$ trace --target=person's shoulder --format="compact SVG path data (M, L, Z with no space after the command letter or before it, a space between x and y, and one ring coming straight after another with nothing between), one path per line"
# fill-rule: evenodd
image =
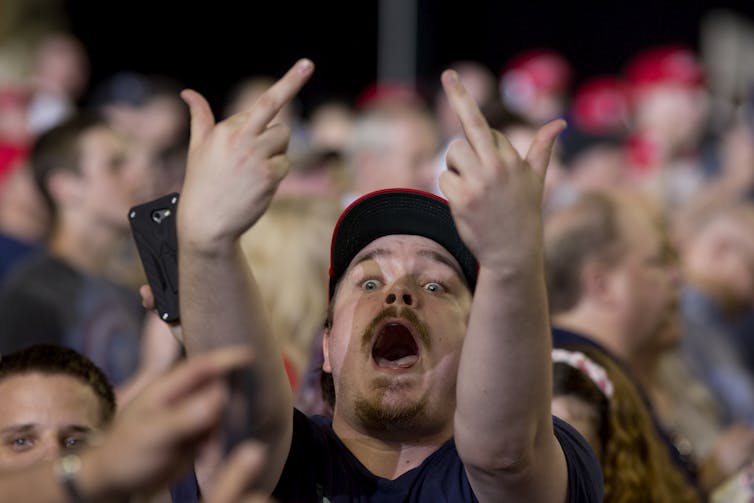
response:
M337 437L332 428L332 420L330 417L315 415L309 416L295 408L293 410L293 426L292 451L301 451L308 455L312 455L325 449L330 450L337 448L339 444Z
M568 502L599 503L603 498L603 478L601 469L598 459L585 439L569 424L557 417L553 416L554 432L566 459L568 474Z
M8 274L3 289L8 290L36 289L42 287L53 285L61 285L80 282L82 276L64 262L44 251L38 251L28 255L18 262Z

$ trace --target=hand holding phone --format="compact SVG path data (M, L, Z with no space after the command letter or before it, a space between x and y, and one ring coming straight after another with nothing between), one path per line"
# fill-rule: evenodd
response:
M166 322L177 322L179 318L178 290L177 251L176 214L179 193L172 193L131 208L128 215L132 233L148 282L152 290L158 315Z

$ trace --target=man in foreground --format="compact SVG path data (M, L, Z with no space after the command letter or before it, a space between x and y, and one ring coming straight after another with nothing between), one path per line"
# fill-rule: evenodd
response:
M444 73L442 82L467 136L451 146L440 185L450 204L426 194L403 190L374 193L351 206L336 228L331 255L330 315L323 345L325 372L332 374L335 399L333 425L292 412L292 400L279 351L267 328L258 292L239 248L238 237L263 214L288 166L285 154L290 131L269 122L311 76L313 63L302 59L249 109L216 125L205 99L191 91L183 92L193 119L187 176L178 213L179 265L183 330L189 358L222 345L244 344L254 349L253 384L243 390L249 414L245 430L268 444L268 463L256 484L282 501L516 501L536 502L601 501L601 480L596 460L580 435L550 415L551 375L550 340L543 270L541 209L542 185L553 142L565 124L559 120L541 128L525 159L521 159L504 136L491 130L453 71ZM199 464L196 472L203 488L211 481L211 467Z

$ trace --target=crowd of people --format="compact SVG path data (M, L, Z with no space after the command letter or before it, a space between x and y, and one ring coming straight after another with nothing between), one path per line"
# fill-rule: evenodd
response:
M68 33L42 37L22 79L0 85L0 500L40 502L123 501L236 503L254 501L349 501L738 502L754 496L754 102L754 92L730 104L727 120L711 123L707 71L692 49L677 44L648 48L626 62L623 73L575 80L571 63L554 49L530 49L499 65L497 74L478 62L460 60L438 77L434 95L416 82L369 85L355 102L325 101L303 114L295 96L315 73L315 62L300 60L280 79L257 75L238 83L217 115L202 95L167 76L120 72L86 93L89 64L84 47ZM129 232L128 209L173 191L182 193L177 211L180 324L165 324L154 313L154 301Z

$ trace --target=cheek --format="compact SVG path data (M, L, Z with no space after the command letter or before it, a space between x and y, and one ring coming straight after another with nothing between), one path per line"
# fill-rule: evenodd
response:
M21 451L15 450L9 445L3 445L0 449L0 469L20 469L40 461L44 458L46 450L44 446L38 444Z

